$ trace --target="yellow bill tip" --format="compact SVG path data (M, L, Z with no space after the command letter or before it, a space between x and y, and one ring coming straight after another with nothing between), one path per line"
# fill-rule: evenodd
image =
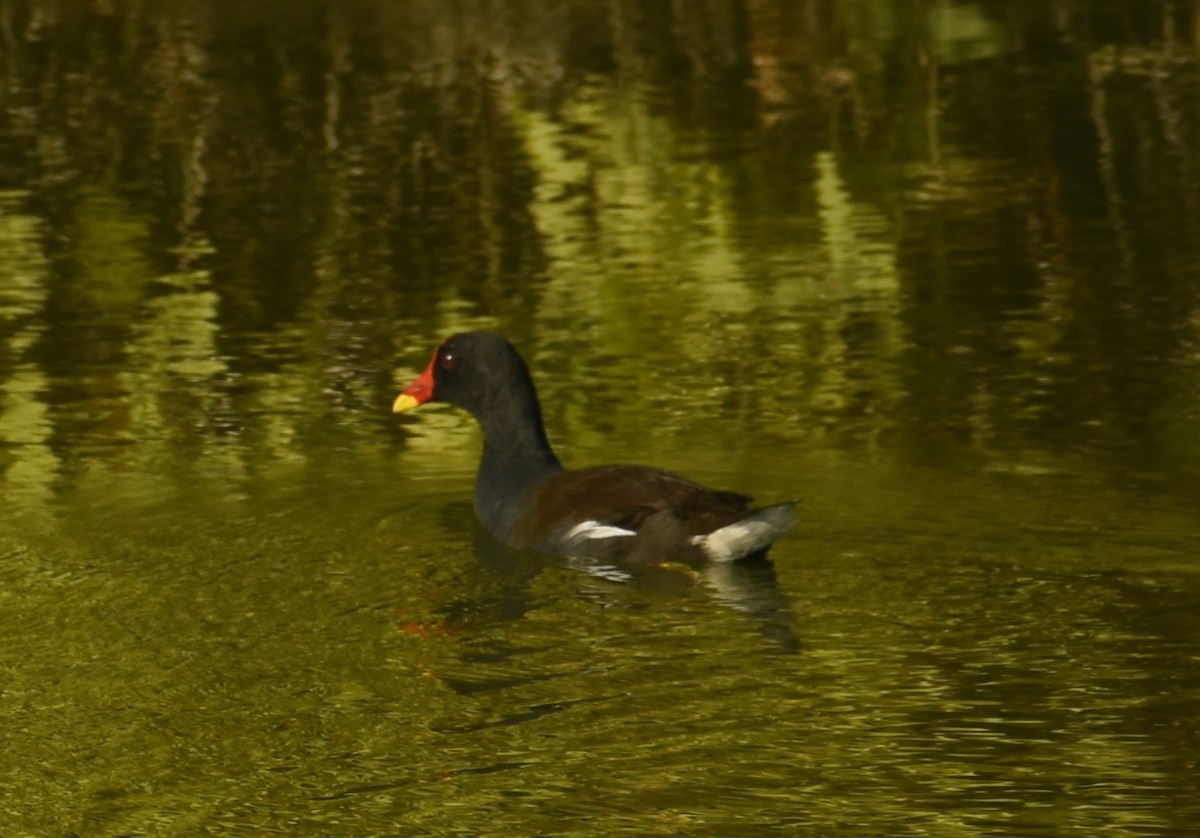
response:
M392 412L397 413L406 412L417 408L421 403L418 399L406 393L401 393L395 400L392 407Z

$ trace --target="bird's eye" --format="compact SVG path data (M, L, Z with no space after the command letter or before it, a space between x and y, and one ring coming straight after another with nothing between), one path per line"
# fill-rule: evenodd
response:
M439 364L442 369L446 371L453 371L455 364L455 360L453 354L448 352L442 354L439 359Z

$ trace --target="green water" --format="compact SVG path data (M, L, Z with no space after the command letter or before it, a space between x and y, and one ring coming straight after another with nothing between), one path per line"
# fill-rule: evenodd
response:
M1200 479L1200 120L1194 10L1165 3L732 3L688 9L647 4L242 3L237 9L18 2L0 7L0 834L5 836L254 835L1189 835L1200 818ZM802 521L761 566L617 568L498 547L473 522L470 493L481 439L470 417L438 405L393 418L388 407L443 335L471 327L505 331L531 362L556 450L567 464L643 461L767 501L799 498Z

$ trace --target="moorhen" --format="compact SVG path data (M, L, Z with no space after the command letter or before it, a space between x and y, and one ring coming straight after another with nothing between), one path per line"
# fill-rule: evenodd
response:
M447 402L472 412L484 431L484 449L476 483L474 503L477 517L494 537L512 547L566 556L647 562L712 560L726 562L765 554L771 543L794 524L793 501L751 510L749 496L706 488L666 470L632 465L610 465L574 470L564 469L548 442L535 388L525 363L511 343L498 333L472 332L450 336L437 347L425 371L394 400L393 412L409 411L429 401Z

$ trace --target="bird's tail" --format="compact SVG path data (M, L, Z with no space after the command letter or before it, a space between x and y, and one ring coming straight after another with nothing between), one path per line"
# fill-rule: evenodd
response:
M697 537L696 541L707 556L714 561L731 562L765 551L776 539L792 527L797 519L794 510L796 502L790 501L756 510L748 516L705 535Z

